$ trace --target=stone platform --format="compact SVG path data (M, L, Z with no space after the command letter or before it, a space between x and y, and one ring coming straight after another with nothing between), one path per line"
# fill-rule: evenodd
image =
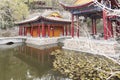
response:
M66 36L68 37L59 37L45 38L37 38L29 37L26 39L26 43L29 44L31 44L41 46L47 45L54 44L61 42L62 42L66 39L70 39L72 37Z

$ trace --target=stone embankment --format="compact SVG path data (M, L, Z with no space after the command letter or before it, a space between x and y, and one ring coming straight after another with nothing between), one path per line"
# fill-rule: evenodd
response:
M90 39L83 37L85 38L82 37L80 38L68 39L64 41L64 45L63 48L66 49L78 51L90 53L96 54L100 54L104 55L102 54L108 55L114 57L112 56L117 56L120 55L116 53L120 53L120 49L119 51L120 47L119 44L115 41L101 40Z
M68 36L66 37L56 37L48 38L50 37L46 38L42 38L38 37L39 38L28 37L26 41L27 44L39 45L40 46L44 45L55 44L61 42L62 43L65 39L72 38Z

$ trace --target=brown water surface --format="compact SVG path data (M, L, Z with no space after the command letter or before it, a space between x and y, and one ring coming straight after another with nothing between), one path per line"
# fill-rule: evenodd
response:
M52 56L51 58L50 52L51 52L61 47L57 46L53 46L53 47L51 46L40 47L37 46L36 48L30 47L32 46L27 46L23 44L14 44L12 45L0 45L0 80L69 80L68 78L64 78L62 75L57 72L56 73L53 69L52 63L54 58Z

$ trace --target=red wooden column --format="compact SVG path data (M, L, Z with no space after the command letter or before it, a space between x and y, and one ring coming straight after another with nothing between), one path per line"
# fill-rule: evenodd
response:
M74 37L74 15L72 13L72 18L71 29L71 36Z
M71 34L71 25L69 25L69 37Z
M42 21L42 37L45 37L45 25Z
M52 37L54 37L54 26L52 26Z
M105 10L103 10L103 20L104 32L104 39L107 40L108 39L107 34L107 18L106 20L107 16L106 18L107 14Z
M24 37L26 32L26 27L24 27Z
M40 37L40 24L38 24L38 37Z
M48 26L48 37L50 37L50 23Z
M26 27L25 35L27 36L27 31L28 27Z
M33 36L33 24L31 27L31 31L29 32L31 32L31 36Z
M64 37L64 26L62 26L62 34Z
M94 18L92 18L92 34L95 35L97 34L96 25L96 19Z
M66 37L68 34L68 30L66 25L65 27Z

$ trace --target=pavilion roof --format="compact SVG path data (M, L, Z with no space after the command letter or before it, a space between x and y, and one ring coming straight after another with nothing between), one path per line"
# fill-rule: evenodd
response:
M77 5L81 5L94 1L92 0L77 0L72 4Z
M94 3L96 1L94 0L75 0L77 1L72 0L71 2L67 3L66 4L64 0L61 0L60 3L63 7L67 9L71 9L82 8L82 7L90 5ZM108 0L110 1L112 6L114 6L114 5L118 7L120 7L119 1L117 0ZM101 2L101 0L96 0L99 2Z
M50 23L57 22L62 22L66 23L64 22L69 23L71 22L70 15L70 13L66 12L62 13L62 14L58 11L44 11L43 13L39 13L36 15L30 18L19 22L16 22L14 23L18 25L23 24L32 23L36 21L42 20L43 21L52 22ZM67 18L66 16L67 14Z

